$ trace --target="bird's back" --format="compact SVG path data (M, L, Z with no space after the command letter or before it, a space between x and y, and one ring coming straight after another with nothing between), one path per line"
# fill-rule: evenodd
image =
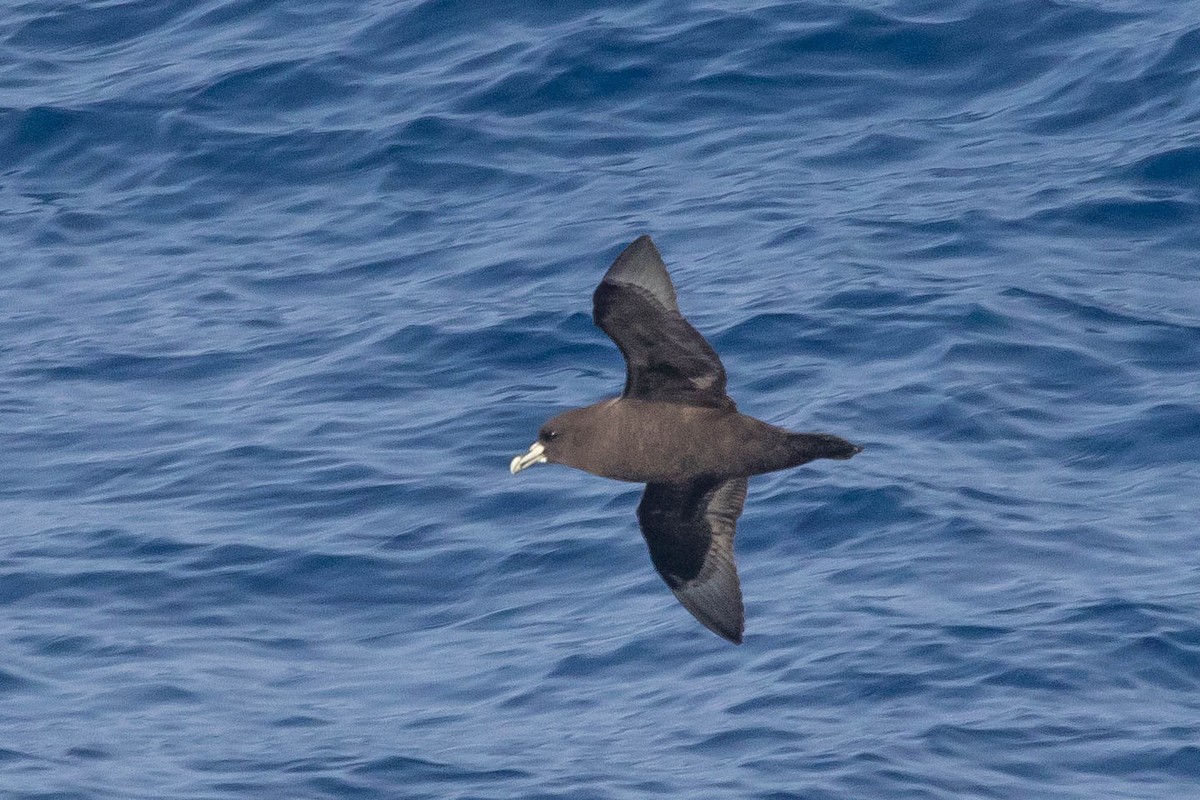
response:
M734 411L713 408L619 398L599 403L584 410L594 437L586 443L587 459L583 462L569 464L604 477L643 483L685 483L701 477L744 477L794 466L826 455L807 446L808 440L796 440L807 434L796 434Z

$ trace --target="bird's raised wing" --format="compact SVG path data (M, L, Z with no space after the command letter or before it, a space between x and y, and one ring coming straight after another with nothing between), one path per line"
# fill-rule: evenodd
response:
M685 484L648 484L638 508L637 515L655 567L682 605L707 628L736 644L741 644L744 627L744 609L734 557L733 544L737 520L742 512L747 490L747 478L733 478L724 481L707 479Z
M734 408L734 403L726 394L726 373L715 351L680 313L671 281L658 251L649 236L643 235L626 248L609 269L594 294L594 321L618 346L626 360L627 376L623 397L719 408Z

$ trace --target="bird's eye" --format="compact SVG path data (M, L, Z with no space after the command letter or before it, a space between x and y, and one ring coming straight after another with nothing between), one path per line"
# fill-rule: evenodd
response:
M559 432L551 429L542 431L540 438L544 441L551 441L557 438Z

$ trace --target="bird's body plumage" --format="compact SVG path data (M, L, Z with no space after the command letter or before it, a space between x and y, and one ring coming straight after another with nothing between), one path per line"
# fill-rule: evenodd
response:
M654 565L682 605L710 630L735 643L741 643L744 625L743 603L733 553L733 540L746 496L748 476L794 467L818 458L849 458L862 449L831 434L794 433L741 413L726 392L726 372L714 349L680 314L674 288L656 247L647 235L630 244L611 266L593 295L593 320L617 345L626 360L626 384L621 396L561 414L545 423L529 452L512 460L512 472L543 462L562 463L603 477L648 484L636 513Z

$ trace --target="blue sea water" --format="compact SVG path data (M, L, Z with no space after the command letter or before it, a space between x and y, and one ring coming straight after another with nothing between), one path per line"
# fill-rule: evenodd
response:
M529 3L227 0L22 0L0 14L0 796L7 798L430 798L1083 799L1200 797L1200 18L1196 4L1114 0ZM755 478L737 540L748 614L746 644L734 648L696 625L653 572L633 516L640 488L551 466L507 474L545 417L620 389L620 353L590 322L590 292L618 250L642 232L654 235L675 278L683 310L722 355L741 409L795 430L831 430L867 447L859 457Z

